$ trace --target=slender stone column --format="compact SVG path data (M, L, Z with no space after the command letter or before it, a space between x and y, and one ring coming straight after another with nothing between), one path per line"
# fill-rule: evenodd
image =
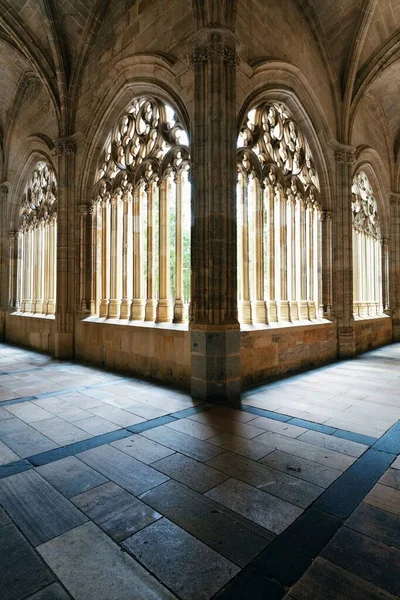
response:
M321 224L320 222L321 234L320 232L322 247L320 243L322 254L322 277L321 286L322 286L320 299L322 311L322 316L329 319L331 318L332 304L332 222L331 213L328 211L324 211L320 213Z
M254 256L255 271L254 275L255 281L255 299L252 310L253 320L254 323L268 323L267 310L267 306L265 298L264 281L264 257L265 251L264 242L264 222L265 218L264 214L263 191L259 182L256 178L254 181L255 191L255 244Z
M101 279L102 287L100 306L100 317L107 319L108 315L110 296L110 262L111 240L111 198L107 197L102 200L102 217L101 221L102 225L102 241L101 245L102 253L101 271L103 275Z
M176 286L174 312L174 323L181 323L184 319L184 301L183 278L183 206L182 202L183 182L183 173L179 172L176 177L176 258L175 270L176 282Z
M300 278L300 291L299 308L300 318L303 320L308 319L307 285L307 221L306 217L307 213L307 206L305 201L301 199L299 212L300 214Z
M170 280L171 276L170 253L170 213L169 208L171 200L172 190L172 183L170 178L165 178L160 185L159 210L159 298L156 313L156 322L172 322L173 318L173 308L171 296L171 289Z
M157 303L155 285L156 287L155 274L155 252L156 216L156 206L158 206L158 202L159 186L154 182L150 182L147 197L147 297L145 309L145 321L154 321L156 317L156 309Z
M122 198L123 194L120 188L114 194L111 203L111 287L110 285L111 293L109 308L109 318L119 318L120 314L122 294L122 245L121 232L123 229L123 203Z
M56 323L55 346L55 356L59 358L72 357L74 352L75 288L76 290L75 271L75 162L76 145L72 138L59 138L55 144L55 155L58 160L58 189L57 218L57 240L56 259L57 263L56 284Z
M400 341L400 194L391 193L390 198L390 236L389 259L389 284L390 304L392 316L393 334L393 341Z
M194 121L192 147L193 180L192 251L192 294L190 323L192 360L191 371L193 396L219 402L238 402L240 397L240 331L237 312L237 280L236 171L236 68L237 61L236 39L232 31L225 28L214 27L202 29L192 38L190 61L194 70Z
M10 232L8 236L9 238L9 297L8 306L11 310L15 310L17 299L17 272L18 250L18 242L19 236L18 232Z
M356 350L355 339L355 332L353 310L353 267L352 244L352 212L351 208L352 196L351 188L352 184L352 175L354 159L354 148L350 146L337 145L335 149L335 162L336 168L334 228L333 234L334 276L334 311L337 321L338 347L338 355L343 358L353 356Z
M382 283L382 310L387 313L389 309L389 246L387 238L382 238L381 261Z
M249 239L249 189L248 176L243 173L240 178L240 189L239 196L237 200L239 205L241 232L241 247L242 251L241 262L242 279L241 286L241 322L245 324L252 324L252 318L250 284L250 262Z
M130 183L124 193L123 216L123 239L122 243L123 247L122 256L122 292L121 313L120 315L121 319L129 319L132 301L132 278L133 264L132 257L133 253L132 242L133 231L132 224L132 205L133 197L131 185Z
M278 311L276 297L276 288L275 281L276 277L275 270L275 206L273 186L267 183L264 196L267 208L267 275L268 297L268 322L278 322Z
M5 319L9 297L8 288L8 283L9 279L8 274L8 250L7 225L8 221L7 216L7 210L8 206L7 202L8 192L8 186L5 184L0 184L0 337L4 335Z
M139 187L134 190L133 207L133 298L131 310L131 320L144 320L145 301L143 298L143 251L142 228L142 195L146 193L143 187Z

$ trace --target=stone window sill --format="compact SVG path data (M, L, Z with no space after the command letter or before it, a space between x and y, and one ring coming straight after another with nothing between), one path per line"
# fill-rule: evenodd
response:
M25 318L32 318L50 320L55 320L55 315L47 315L39 313L31 313L14 312L10 313L10 316L13 316Z
M119 326L144 328L153 329L177 331L188 331L189 328L188 323L156 323L152 321L140 321L124 319L101 318L96 316L90 316L82 319L82 323L93 323L98 324Z
M354 321L358 322L362 321L373 321L390 318L392 317L388 314L382 313L377 315L358 316L354 316Z
M323 318L318 319L308 320L303 320L291 322L282 322L267 324L241 324L241 331L246 331L273 330L280 329L312 327L317 327L325 325L331 325L333 321Z

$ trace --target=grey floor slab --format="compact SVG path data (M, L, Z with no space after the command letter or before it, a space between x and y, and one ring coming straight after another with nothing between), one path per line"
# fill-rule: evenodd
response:
M369 448L366 445L332 436L333 435L328 435L318 432L309 430L301 435L298 439L318 446L356 457L360 456Z
M57 583L55 583L43 589L26 599L27 600L72 600L71 596Z
M18 455L10 449L7 445L0 441L0 465L4 465L18 460L20 459L20 456Z
M135 495L139 495L152 488L166 481L169 478L132 457L108 445L106 445L77 454L77 457L115 483Z
M150 464L174 453L175 451L142 436L143 435L135 435L119 440L110 444L114 447L146 464Z
M225 432L217 436L211 438L206 441L225 450L229 450L238 454L254 460L258 460L275 450L272 448L253 440L248 440L226 432Z
M168 424L167 426L175 430L191 436L201 440L205 440L213 436L217 435L222 431L209 425L197 422L187 418L185 418Z
M92 520L98 525L116 541L118 542L130 536L163 516L112 482L109 482L73 498L73 502Z
M281 471L319 486L326 488L342 474L341 471L324 466L309 460L298 457L288 453L277 450L262 459L261 462Z
M92 408L90 412L111 422L121 427L125 427L131 425L145 421L143 418L130 412L121 409L111 405L106 404L99 407Z
M283 500L235 479L231 478L205 494L210 498L260 525L273 533L278 534L285 530L303 511L299 508Z
M95 436L114 431L120 428L117 424L102 418L98 416L88 416L90 417L81 420L75 421L74 425Z
M161 426L142 433L142 435L149 439L153 440L194 459L203 462L207 461L223 452L221 449L182 433L173 430L165 426Z
M208 462L207 464L228 475L285 500L290 503L305 509L325 490L323 488L268 467L264 465L230 453L226 453Z
M106 478L75 457L71 456L66 458L46 464L37 468L37 472L67 498L80 494L92 488L107 482Z
M5 511L0 508L0 527L2 527L11 523L11 520L8 516Z
M174 481L169 481L140 496L144 501L176 524L196 537L237 565L243 567L273 540L273 536L257 526L252 522L243 518L201 494L197 493Z
M350 456L324 448L321 448L312 444L294 439L275 433L268 432L259 436L256 440L276 449L316 462L323 465L343 471L347 469L356 459Z
M172 600L176 597L146 571L142 566L126 553L93 523L89 522L57 538L39 546L38 551L60 580L75 600Z
M183 600L207 600L223 586L239 571L238 567L173 523L164 518L160 520L126 540L124 544L138 559L143 564ZM154 548L158 548L158 552L154 552Z
M169 411L147 404L141 403L143 404L133 404L126 408L125 410L131 413L139 416L146 419L150 419L155 418L169 414Z
M218 471L209 466L207 466L179 453L176 453L170 456L153 463L153 467L172 478L186 485L196 491L204 493L230 477Z
M32 426L41 433L60 445L65 445L77 442L92 437L91 434L58 417L53 417L53 418L33 423Z
M28 539L35 546L57 536L88 520L82 513L33 470L29 470L0 480L0 502Z
M27 430L9 435L3 437L4 442L15 452L21 457L24 458L37 454L58 448L58 444L44 435L27 425Z
M23 403L11 405L6 408L10 413L23 421L27 423L34 423L32 422L48 419L53 417L54 415L33 403L31 402L23 402Z
M54 577L50 571L42 562L29 544L14 525L11 524L0 529L0 591L2 600L21 600L45 586L54 581Z

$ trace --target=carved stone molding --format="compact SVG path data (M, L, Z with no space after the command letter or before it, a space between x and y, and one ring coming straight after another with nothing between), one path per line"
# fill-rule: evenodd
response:
M57 183L54 171L51 166L42 161L37 164L33 171L30 179L25 187L22 205L20 211L20 230L23 231L31 227L36 227L52 218L57 213Z
M70 156L76 154L76 142L69 138L65 139L59 138L61 139L56 140L52 153L55 158L64 154Z
M208 45L200 46L193 49L189 52L189 61L192 67L207 62L212 57L218 57L222 58L222 61L229 66L236 68L240 62L240 58L234 49L221 42L215 42L217 43L210 42Z
M349 165L354 164L355 160L355 154L353 151L345 150L347 151L341 150L336 150L335 153L335 161L338 163L347 164Z
M381 235L379 216L377 204L372 187L365 172L360 170L354 177L352 185L352 203L353 225L354 230L363 233L376 239L380 239Z

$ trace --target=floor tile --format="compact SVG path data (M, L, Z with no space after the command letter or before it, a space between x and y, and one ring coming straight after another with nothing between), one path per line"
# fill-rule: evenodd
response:
M0 502L5 509L33 545L37 545L55 537L86 521L86 517L33 470L29 470L0 480Z
M11 435L8 435L3 438L7 445L22 458L25 458L42 452L46 452L58 448L58 444L39 432L28 426L26 427L29 428L22 433L15 433Z
M400 516L400 490L389 487L385 485L376 484L364 499L364 502L371 504L396 515Z
M207 600L238 572L238 567L173 523L164 518L158 521L125 541L124 544L138 559L143 564L183 600ZM157 553L153 552L154 547L159 548ZM167 555L168 560L164 560Z
M174 453L175 451L144 437L143 435L133 435L111 443L111 445L121 451L137 459L146 464L150 464Z
M58 444L62 445L66 445L92 437L91 434L82 430L71 423L65 421L61 418L57 417L53 417L52 419L47 419L43 421L39 421L32 424L33 427L38 431Z
M302 579L291 589L289 598L296 600L337 600L340 598L348 600L394 600L394 597L364 580L348 572L334 564L322 558L317 558Z
M324 488L329 487L342 473L342 471L321 465L312 461L298 457L288 453L277 450L275 450L260 461L264 464L295 477L299 478Z
M346 526L381 542L394 547L400 550L400 517L370 504L362 502L359 506L346 521Z
M143 422L143 418L138 416L131 413L110 405L105 405L90 409L90 412L119 426L123 427L137 423Z
M271 419L263 417L257 417L255 420L251 421L251 425L255 426L268 431L279 433L285 436L296 438L307 431L307 429L300 427L295 426L288 423L284 423Z
M30 596L25 600L72 600L71 596L58 584L55 583L43 589L32 596Z
M53 414L43 409L31 402L23 402L23 403L11 405L7 407L7 411L16 417L27 423L33 423L37 421L48 419L53 417Z
M127 406L125 410L140 417L147 419L157 418L158 417L167 415L168 411L162 409L151 405L145 404L133 404L128 407Z
M107 482L107 479L84 463L72 456L60 460L46 464L37 468L37 472L61 493L68 498L84 492L92 488Z
M297 438L301 441L304 441L315 445L355 457L361 456L368 448L368 446L347 440L342 439L314 431L308 431Z
M397 469L399 469L400 471L400 456L392 463L391 467Z
M380 484L386 485L395 489L400 489L400 470L398 469L393 468L389 468L379 481Z
M151 430L143 432L142 435L148 438L201 462L207 461L223 452L224 451L212 445L182 433L172 430L164 425Z
M193 420L223 431L226 431L233 434L247 439L251 439L261 434L264 430L260 428L254 427L252 425L235 420L218 416L214 414L210 414L205 412L189 417Z
M203 495L197 493L174 481L169 481L140 496L144 501L172 521L236 564L242 567L258 554L274 537L263 529Z
M322 557L332 562L395 595L400 596L400 551L372 539L346 527L342 527L332 540L322 552Z
M279 534L303 512L301 509L272 495L254 488L240 481L231 478L218 486L206 494L210 498L262 526L275 534Z
M132 457L110 446L106 445L77 454L77 457L112 481L133 494L138 495L166 481L169 478Z
M177 431L181 432L185 434L201 440L206 440L211 437L218 435L218 434L222 432L218 429L202 423L199 423L188 418L185 418L168 424L167 426Z
M97 416L93 416L86 419L75 421L74 424L77 427L95 436L114 431L120 428L119 425L116 424Z
M140 565L133 559L125 553L104 533L93 523L89 522L59 537L40 546L38 550L46 562L53 570L75 600L133 600L173 600L174 596Z
M200 493L205 493L230 477L212 468L179 453L175 453L152 464L153 467L172 478Z
M21 600L45 586L54 581L54 577L42 562L28 543L14 525L10 524L0 529L0 562L1 596L2 600Z
M121 541L147 526L161 517L161 515L145 504L112 482L109 482L90 490L73 498L73 502L93 521L117 542Z
M268 467L264 465L230 453L226 453L211 460L207 464L228 475L289 502L302 508L309 506L324 490L323 488Z
M11 523L11 519L9 518L7 514L4 510L0 508L0 527L3 527Z
M231 408L227 406L215 406L209 410L208 414L239 421L245 423L253 420L257 417L250 413L244 411Z
M16 461L20 459L20 456L18 455L10 449L7 445L0 441L0 465L5 465L11 462L12 462Z
M378 440L374 446L375 449L381 451L391 453L396 455L400 454L400 420L390 428L382 438Z
M258 460L275 450L253 440L248 440L226 432L208 439L208 443L212 444L221 448L252 459L253 460Z
M327 449L316 446L312 444L295 439L289 438L276 433L271 433L267 432L258 437L257 441L266 445L308 460L342 471L346 470L355 460L355 458Z
M346 421L342 419L329 418L325 424L339 429L346 430L357 433L377 438L381 437L385 433L385 429L381 429L376 427L361 425L357 423L353 422Z

